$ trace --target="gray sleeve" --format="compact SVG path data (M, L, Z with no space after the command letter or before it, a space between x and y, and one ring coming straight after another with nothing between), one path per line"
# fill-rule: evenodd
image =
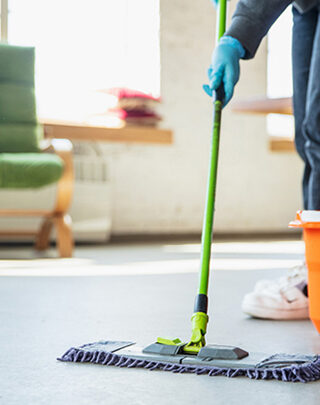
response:
M238 39L245 49L246 53L244 59L248 59L253 58L261 41L272 25L286 8L294 1L291 0L240 0L237 5L235 12L232 17L231 25L227 30L225 35L228 35Z

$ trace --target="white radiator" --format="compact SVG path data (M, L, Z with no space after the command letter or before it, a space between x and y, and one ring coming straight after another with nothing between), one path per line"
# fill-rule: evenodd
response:
M111 231L112 195L110 176L110 168L106 158L99 147L97 143L88 144L90 143L79 142L74 144L75 189L74 192L74 197L70 212L73 222L73 229L76 241L101 241L109 239Z
M75 179L73 200L70 211L73 223L72 227L75 241L105 241L109 239L111 231L111 223L112 195L110 177L110 166L106 158L100 150L99 145L85 142L74 143L74 157ZM35 190L8 190L0 189L0 208L23 209L52 209L55 201L55 186L50 186ZM41 220L38 218L0 218L0 229L13 230L35 231L39 228ZM14 236L14 240L27 240L31 238L26 236L20 237ZM1 240L12 239L4 236Z

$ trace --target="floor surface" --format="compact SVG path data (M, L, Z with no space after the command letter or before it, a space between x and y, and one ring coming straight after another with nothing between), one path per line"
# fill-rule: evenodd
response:
M319 383L295 384L272 381L252 381L247 379L173 374L165 372L86 365L60 363L55 359L71 346L103 339L134 340L142 344L150 343L158 336L180 337L187 340L190 333L190 319L196 287L200 245L182 244L109 245L104 247L81 247L76 250L75 259L54 259L55 251L50 251L47 258L36 256L30 248L0 247L0 404L46 405L125 404L135 405L156 404L289 404L319 404ZM238 345L249 351L320 353L320 338L309 321L272 322L250 319L241 312L240 305L243 294L251 289L258 279L279 276L289 267L303 260L303 244L298 241L264 241L258 242L218 242L214 244L212 265L215 270L211 278L208 336L208 342Z

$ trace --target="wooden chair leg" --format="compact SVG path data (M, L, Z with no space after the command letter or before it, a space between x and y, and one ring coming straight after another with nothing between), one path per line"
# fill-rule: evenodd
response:
M50 236L53 225L53 221L52 218L45 218L36 237L35 248L38 250L44 250L48 249L50 241Z
M71 217L67 214L59 214L54 217L54 224L56 229L57 237L57 245L60 257L72 257L73 251L73 240L71 226Z

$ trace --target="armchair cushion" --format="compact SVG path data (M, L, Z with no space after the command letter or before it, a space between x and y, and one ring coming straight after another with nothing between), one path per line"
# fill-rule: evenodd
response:
M39 142L43 137L43 129L41 125L14 123L0 123L0 153L20 153L18 152L27 153L33 153L40 152Z
M0 123L6 122L15 123L30 123L37 124L35 92L34 87L25 85L10 83L0 83ZM0 60L1 58L1 52L0 54Z
M15 46L2 43L0 46L0 76L1 82L11 82L20 83L26 85L34 86L34 73L35 49L32 47Z
M0 153L5 152L35 152L39 151L38 143L41 136L41 131L39 130L36 113L36 104L34 82L35 49L31 47L14 46L5 44L0 44ZM25 130L21 129L23 123Z
M63 162L57 155L48 153L0 153L0 188L38 188L58 181L63 172Z

